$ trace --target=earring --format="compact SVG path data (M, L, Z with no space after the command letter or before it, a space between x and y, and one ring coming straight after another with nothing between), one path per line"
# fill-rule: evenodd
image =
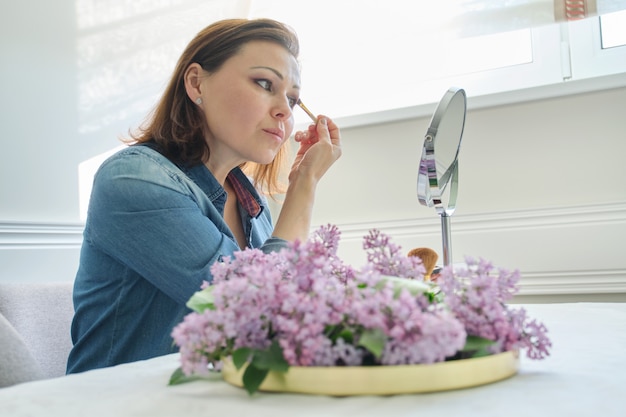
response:
M202 99L203 98L199 97L195 100L195 102L197 105L201 105L202 103Z

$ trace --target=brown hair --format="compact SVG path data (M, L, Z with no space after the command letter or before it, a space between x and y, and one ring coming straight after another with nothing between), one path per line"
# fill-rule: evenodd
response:
M198 63L206 72L215 72L230 58L237 53L245 43L255 40L264 40L274 42L284 47L297 59L299 52L299 42L296 34L289 26L270 19L228 19L213 23L198 33L188 45L179 59L171 79L163 95L145 125L139 128L137 134L131 134L132 142L141 143L153 141L164 155L175 162L187 165L202 163L208 158L210 151L203 134L205 121L204 115L186 94L184 79L185 70L193 63ZM264 165L249 163L242 166L261 190L271 195L281 191L278 179L289 149L283 145L271 163Z

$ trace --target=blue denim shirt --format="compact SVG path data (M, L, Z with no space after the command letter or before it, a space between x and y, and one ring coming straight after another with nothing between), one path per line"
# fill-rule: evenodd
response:
M71 330L74 346L68 358L67 373L74 373L168 354L177 351L169 334L190 310L184 305L193 293L199 290L203 280L211 281L210 267L216 261L240 249L223 216L226 192L203 164L182 169L148 146L131 146L117 153L104 162L95 176L74 290L75 315ZM287 245L284 240L271 237L273 227L266 200L261 198L243 172L237 167L231 173L259 204L261 211L254 218L240 204L239 211L249 247L261 249L266 252L278 250Z

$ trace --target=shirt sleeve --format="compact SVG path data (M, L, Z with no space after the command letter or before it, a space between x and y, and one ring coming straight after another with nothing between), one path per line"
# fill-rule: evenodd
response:
M260 249L265 253L278 252L282 249L288 246L288 241L281 238L273 237L267 239L263 245Z
M174 166L142 153L136 154L129 153L104 163L96 176L92 193L86 230L86 239L116 260L132 269L180 304L184 304L194 292L199 290L203 281L212 281L210 267L215 262L239 249L221 215L211 204L207 196L189 188L190 184L183 179ZM271 240L268 247L275 248Z

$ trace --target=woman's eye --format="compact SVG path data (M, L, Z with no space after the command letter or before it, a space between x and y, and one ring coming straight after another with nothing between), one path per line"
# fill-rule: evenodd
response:
M273 85L272 81L265 79L257 79L255 80L254 80L260 87L269 92L272 92L273 86ZM297 105L298 99L293 97L288 97L288 101L289 105L292 109Z
M264 79L260 79L256 80L256 83L264 89L268 91L271 91L272 86L272 82L268 80Z

